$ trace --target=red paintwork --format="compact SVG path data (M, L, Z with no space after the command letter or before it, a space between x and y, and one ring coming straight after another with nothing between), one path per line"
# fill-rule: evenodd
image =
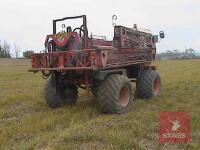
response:
M53 41L54 42L56 46L60 47L64 47L67 43L68 45L66 49L63 49L63 51L72 50L77 48L77 46L76 48L77 44L81 42L81 40L77 32L71 32L69 33L65 33L59 34L49 35L46 37L45 46L46 47L48 47L48 43L51 41ZM75 42L72 43L70 40L74 40ZM55 49L52 51L56 51ZM49 52L51 52L50 50Z
M78 41L80 42L80 38L77 32L72 32L70 33L69 33L65 34L67 33L59 34L47 35L45 43L45 47L47 45L50 39L52 39L55 43L56 45L61 47L65 46L65 44L69 42L70 38L74 38L73 37Z
M130 65L153 60L152 55L152 50L136 50L131 49L117 50L116 49L110 50L101 50L90 49L86 50L78 50L61 52L43 53L36 54L32 55L32 69L37 70L43 69L48 70L54 69L55 70L67 70L73 69L73 71L76 67L78 71L82 68L89 67L87 68L91 70L104 69L109 69L109 68L121 66L126 65ZM104 56L101 54L105 54L107 58L102 57ZM103 62L105 58L105 65L103 65ZM73 64L73 59L77 60L76 61L75 60ZM144 55L142 54L146 54L146 58Z
M91 45L96 46L94 45L103 46L112 46L112 41L108 41L101 39L91 39Z

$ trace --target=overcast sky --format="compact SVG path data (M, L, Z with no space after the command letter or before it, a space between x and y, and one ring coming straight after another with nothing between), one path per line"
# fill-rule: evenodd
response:
M88 18L88 25L89 33L92 33L96 35L105 35L111 38L113 33L112 20L112 15L115 14L118 16L117 24L124 25L128 27L132 27L134 23L138 23L138 27L150 29L154 34L158 34L159 30L164 30L166 34L166 38L158 44L158 51L161 52L170 49L178 49L183 50L190 47L200 50L200 0L120 0L49 0L1 0L0 5L0 39L5 39L11 43L15 43L20 47L22 51L27 50L34 50L38 52L44 49L44 43L46 35L52 33L52 19L61 18L68 16L72 16L86 14Z

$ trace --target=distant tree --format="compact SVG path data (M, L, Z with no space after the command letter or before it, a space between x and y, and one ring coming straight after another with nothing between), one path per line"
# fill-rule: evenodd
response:
M10 44L8 42L4 41L0 41L0 58L10 58L11 57L10 52Z
M23 52L23 57L27 58L31 58L32 54L34 54L34 51L27 51Z
M18 58L20 53L20 50L16 43L15 42L14 47L15 57Z
M167 50L166 53L168 54L172 54L172 51L171 50Z
M187 49L185 51L185 55L189 58L193 58L195 55L195 50L192 48Z
M180 52L178 51L180 50L177 49L173 50L174 55L175 54L178 54Z

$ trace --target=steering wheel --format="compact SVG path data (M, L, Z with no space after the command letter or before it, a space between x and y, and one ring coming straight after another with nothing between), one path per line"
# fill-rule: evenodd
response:
M74 33L76 30L79 30L79 35L81 38L84 34L84 32L83 25L80 27L78 27L73 30Z

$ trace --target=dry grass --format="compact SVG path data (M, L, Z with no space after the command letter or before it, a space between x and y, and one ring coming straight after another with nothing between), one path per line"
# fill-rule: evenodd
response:
M200 76L200 60L165 61L158 62L159 71L161 75L163 83L163 91L161 96L147 101L136 99L130 113L123 115L106 115L101 113L92 96L86 96L81 92L79 96L79 101L77 105L72 107L67 106L55 110L48 108L43 99L43 87L45 82L39 74L34 75L26 71L30 65L29 60L0 59L0 149L88 149L174 149L200 149L200 131ZM191 112L191 135L192 141L188 144L158 144L158 111L187 111Z

